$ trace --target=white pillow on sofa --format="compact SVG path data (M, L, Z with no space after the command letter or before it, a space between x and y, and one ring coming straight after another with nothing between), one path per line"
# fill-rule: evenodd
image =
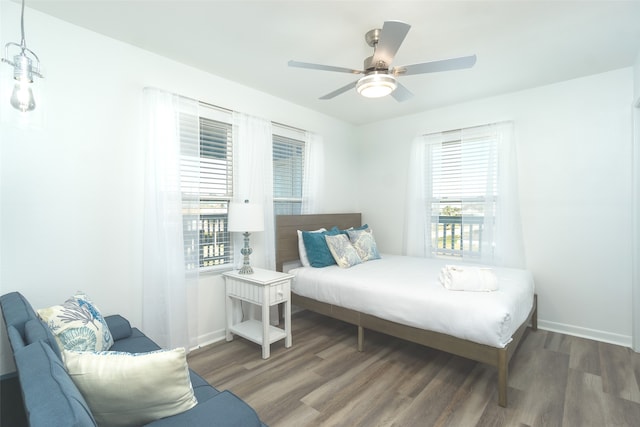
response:
M116 427L146 424L155 420L183 412L195 406L197 402L192 388L184 347L171 350L162 350L146 353L100 352L80 352L64 350L64 361L71 378L81 392L92 412L97 423L102 427Z

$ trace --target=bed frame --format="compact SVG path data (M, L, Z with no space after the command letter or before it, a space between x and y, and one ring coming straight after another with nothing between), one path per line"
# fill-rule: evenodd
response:
M450 353L496 367L498 372L498 404L503 407L507 407L507 384L509 363L530 322L532 330L537 330L537 295L534 295L533 306L527 319L515 332L510 343L504 348L497 348L477 343L440 333L404 325L353 310L329 304L298 295L292 292L292 304L357 326L357 351L363 351L364 339L364 329L369 329ZM289 215L276 216L276 270L283 271L284 262L299 260L297 230L313 230L323 227L329 229L334 226L344 229L361 225L361 213L356 213L343 214Z

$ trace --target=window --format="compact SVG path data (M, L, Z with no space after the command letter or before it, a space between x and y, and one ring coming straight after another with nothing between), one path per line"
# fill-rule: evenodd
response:
M497 167L498 155L498 138L492 127L481 126L477 127L426 135L427 147L425 151L427 169L429 174L428 181L432 184L426 188L430 193L427 198L427 211L430 215L431 250L433 254L458 257L480 258L493 250L493 244L482 237L494 227L498 191L498 171Z
M292 215L301 214L305 155L304 132L280 126L274 125L273 146L273 182L274 215Z
M216 267L233 265L233 254L231 240L227 225L228 205L233 195L233 166L232 127L229 114L201 104L199 117L183 115L180 122L188 125L180 127L181 142L196 137L188 134L189 129L199 129L199 144L193 146L199 146L198 152L189 152L183 148L181 158L182 191L183 195L183 224L186 259L192 258L193 262L188 264L188 268L201 268L211 269ZM195 255L197 251L197 262Z

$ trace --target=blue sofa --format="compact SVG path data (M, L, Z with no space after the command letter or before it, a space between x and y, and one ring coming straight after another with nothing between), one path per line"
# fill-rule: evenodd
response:
M12 348L27 417L31 427L47 426L45 427L97 426L94 418L84 398L67 373L55 338L46 324L40 320L28 301L17 291L0 296L0 302L9 340ZM220 391L213 387L197 374L190 369L191 382L198 404L185 412L158 420L146 425L156 427L177 426L266 427L259 419L254 410L239 398L229 391ZM127 320L118 314L104 317L115 342L110 350L134 353L140 353L158 350L161 348L136 328L132 328Z

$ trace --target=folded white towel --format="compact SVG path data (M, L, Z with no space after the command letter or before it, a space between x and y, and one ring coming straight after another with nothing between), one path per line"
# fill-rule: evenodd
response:
M494 271L490 268L475 267L455 265L446 265L440 271L439 279L446 289L462 291L494 291L498 289L498 281Z

